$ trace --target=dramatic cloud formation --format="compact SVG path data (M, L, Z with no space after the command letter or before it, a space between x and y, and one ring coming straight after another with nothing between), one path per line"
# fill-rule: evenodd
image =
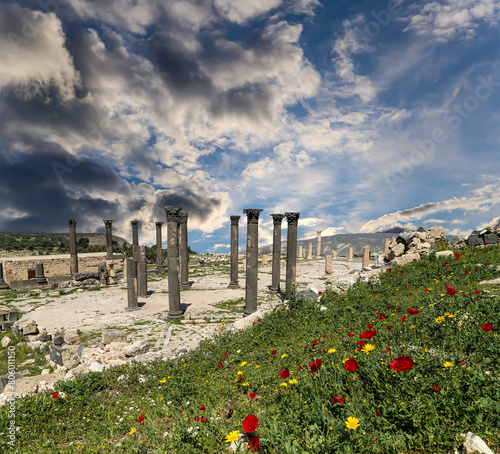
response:
M130 240L130 220L140 219L140 243L155 243L155 221L165 219L164 205L179 204L189 213L190 240L195 250L228 252L229 215L242 214L240 234L245 235L244 208L261 208L260 242L272 241L272 212L300 211L299 237L315 237L317 229L329 234L379 230L439 221L447 231L460 233L489 222L498 214L498 135L500 92L498 73L499 6L495 1L450 0L443 3L362 1L350 6L316 0L269 1L217 0L132 0L41 2L30 0L0 3L0 145L1 149L0 231L66 231L68 218L77 218L79 232L104 231L103 219L115 219L114 232Z

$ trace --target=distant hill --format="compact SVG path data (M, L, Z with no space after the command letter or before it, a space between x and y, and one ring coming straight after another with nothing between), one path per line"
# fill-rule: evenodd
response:
M358 234L340 234L322 237L321 242L322 255L329 255L332 251L336 251L339 256L347 256L348 248L353 246L354 255L362 255L362 250L364 246L369 245L371 253L382 253L383 251L385 238L397 237L397 233L360 233ZM305 240L298 240L298 246L303 246L303 255L306 256L309 243L312 243L313 255L316 255L316 238L312 238ZM261 253L272 252L272 244L261 247L259 250ZM286 253L286 241L282 241L282 252Z

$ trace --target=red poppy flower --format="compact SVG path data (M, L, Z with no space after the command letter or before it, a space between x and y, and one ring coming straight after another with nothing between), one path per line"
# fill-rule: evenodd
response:
M470 273L467 271L465 271L465 274L468 275Z
M441 392L440 391L438 384L433 384L433 391L437 392Z
M254 431L259 426L257 417L251 414L250 414L246 417L245 417L242 423L242 427L243 429L246 433L250 433Z
M254 399L256 397L256 393L252 393L254 392L250 393L249 394L249 398Z
M227 355L227 351L226 350L223 354L223 355Z
M275 355L277 352L277 350L274 350L270 353L273 355Z
M343 404L345 404L345 399L343 397L339 396L335 396L335 397L330 398L330 401L334 404L338 403Z
M389 330L393 329L392 328L392 326L388 325L386 328Z
M286 368L280 371L280 377L285 380L286 379L288 378L289 374L289 369Z
M402 318L401 316L401 321L404 322L406 321L407 317L403 316Z
M201 420L202 422L206 422L206 418L204 417L202 417Z
M367 327L369 329L370 329L375 325L373 324L368 324Z
M386 318L385 314L382 313L378 315L378 319L380 320L384 320Z
M380 411L377 410L376 413L377 416L382 417L383 417Z
M492 324L488 323L486 323L482 325L482 329L486 332L488 332L492 330Z
M400 310L400 308L396 308L395 310L399 312Z
M144 421L144 415L141 414L141 415L137 421L137 422L141 422Z
M172 418L174 416L172 414L168 416L168 418Z
M206 408L206 406L201 406L200 405L199 410L205 410Z
M406 311L411 315L414 315L418 313L420 311L417 309L408 308Z
M257 324L255 323L257 322L252 322L253 325Z
M239 375L238 380L240 383L243 379L243 377L241 376L240 377Z
M349 337L353 337L355 335L352 333L348 333L348 334Z
M447 286L447 288L446 293L451 296L452 296L459 291L457 290L459 289L454 289L450 287L452 286Z
M222 363L220 360L218 363L218 367L221 368L222 368Z
M386 346L386 351L389 352L391 351L391 347L390 346Z
M56 399L58 398L59 394L58 392L54 392L52 396L55 400Z
M195 416L194 421L199 422L200 421L200 417L199 416Z
M474 273L477 273L478 271L479 270L474 270Z
M318 292L318 294L320 297L323 293L322 292Z
M358 340L357 345L362 348L363 347L367 344L367 341L363 340L360 341L359 342Z
M263 319L258 319L257 322L261 322L262 320Z
M479 294L481 292L479 290L475 290L474 292L475 294Z
M326 338L328 336L326 335L322 335L323 338Z
M405 355L401 355L400 357L395 359L391 361L390 366L393 369L397 371L408 371L413 367L414 363L414 361L409 356Z
M404 274L404 271L402 270L399 272L402 274Z
M260 452L259 436L257 435L253 437L248 441L249 452Z
M351 372L355 372L359 366L357 362L353 359L350 358L346 360L344 364L344 369Z
M179 413L182 413L182 410L179 410Z
M315 374L316 372L322 364L322 361L319 359L315 360L317 361L313 361L309 362L309 366L312 374Z
M302 370L304 368L302 367L304 366L300 365L299 364L298 369Z
M389 268L385 271L388 273L392 272L391 271L391 268Z
M368 330L364 332L358 337L361 339L365 339L369 340L373 338L377 333L377 331L375 330Z
M443 263L442 266L445 266L450 263L448 262L447 261Z
M313 341L313 345L316 345L314 346L318 345L319 342L317 341Z

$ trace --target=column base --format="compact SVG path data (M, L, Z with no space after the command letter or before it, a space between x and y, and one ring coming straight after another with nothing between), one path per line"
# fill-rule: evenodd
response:
M243 317L246 317L253 314L253 313L257 312L257 309L254 309L256 310L250 312L249 310L248 312L246 308L243 314Z
M240 288L239 284L237 282L235 283L230 283L227 288L230 289L235 289Z
M180 283L180 289L190 289L191 287L190 283Z
M282 290L279 287L275 288L271 288L273 287L269 288L269 291L274 293L278 293Z
M179 318L184 318L184 313L182 312L177 312L173 313L169 312L167 316L164 318L163 319L172 320L181 319Z
M126 307L125 310L128 311L132 311L139 310L142 308L138 307Z

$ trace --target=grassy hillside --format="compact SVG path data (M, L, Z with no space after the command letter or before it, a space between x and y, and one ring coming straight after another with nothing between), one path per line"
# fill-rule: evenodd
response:
M480 281L499 277L500 248L496 245L475 250L459 250L449 258L431 257L382 273L379 285L360 283L341 295L328 291L320 297L326 311L314 304L294 299L256 322L246 331L225 334L203 343L200 348L177 360L130 365L78 378L73 382L58 384L59 395L32 396L19 399L16 410L17 452L28 453L222 453L228 451L229 441L246 433L252 450L273 454L294 453L397 453L401 454L452 453L460 443L460 434L470 431L480 436L495 453L500 449L500 350L499 333L500 289L498 285L479 285ZM7 427L10 421L6 406L0 412L0 446L5 448Z

